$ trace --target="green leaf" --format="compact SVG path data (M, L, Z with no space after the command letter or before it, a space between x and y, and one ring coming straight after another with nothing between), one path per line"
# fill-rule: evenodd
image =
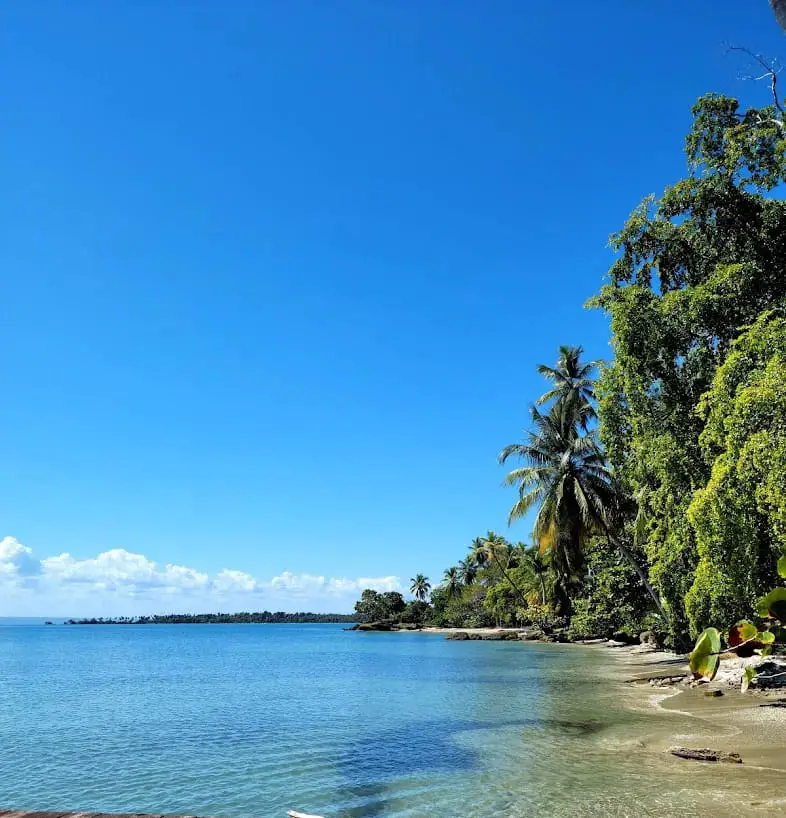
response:
M757 634L756 638L758 642L764 645L772 645L775 641L775 633L768 631L762 631Z
M786 620L786 588L776 588L759 601L758 606L758 614L763 617L774 618L784 621Z
M777 566L777 570L780 577L786 578L786 553L778 561Z
M749 665L745 667L741 683L741 692L744 693L748 690L753 679L756 677L757 673L756 669L752 666Z
M773 651L773 645L768 645L758 650L758 654L763 657L771 655Z
M719 660L718 654L720 650L720 632L714 628L707 628L698 638L694 648L689 658L689 665L695 679L702 679L710 681L716 676Z

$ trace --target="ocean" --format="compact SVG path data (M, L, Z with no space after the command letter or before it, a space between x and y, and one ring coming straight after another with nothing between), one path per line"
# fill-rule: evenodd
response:
M657 729L658 720L676 718L629 708L623 683L607 678L608 655L589 647L501 642L450 642L438 635L351 633L336 625L46 626L36 621L0 621L0 808L189 814L235 818L283 818L289 808L332 818L453 818L503 816L662 816L686 814L697 798L717 816L728 803L729 776L646 752L642 738Z

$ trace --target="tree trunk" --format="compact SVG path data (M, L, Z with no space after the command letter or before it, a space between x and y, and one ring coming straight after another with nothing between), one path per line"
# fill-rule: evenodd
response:
M542 607L546 607L546 593L545 582L541 573L539 577L541 588Z
M659 597L648 580L643 570L634 556L626 546L615 536L611 532L606 524L601 521L607 537L610 543L614 545L635 570L642 584L645 588L655 604L662 617L667 621L669 618L665 610Z
M501 562L495 553L492 550L492 556L506 579L513 588L517 595L523 603L526 608L529 604L526 599L523 593L512 579L505 568L503 567Z

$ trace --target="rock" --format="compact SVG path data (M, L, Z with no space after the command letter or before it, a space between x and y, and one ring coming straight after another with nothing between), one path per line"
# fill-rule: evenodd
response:
M484 633L480 637L485 641L500 641L508 638L504 632L496 631L498 632Z
M470 639L470 635L463 631L457 631L455 632L448 633L444 636L446 640L455 641L465 641Z
M472 633L468 634L470 640L474 640L477 641L482 639L482 635L479 633Z
M529 631L527 631L519 635L519 638L528 641L536 641L542 639L544 636L544 632L536 628Z
M610 639L605 642L608 647L625 647L629 644L623 641L615 640Z
M617 632L613 634L612 639L613 641L617 641L627 645L634 644L638 641L638 637L633 637L626 632Z
M758 689L768 689L786 686L786 667L782 662L766 661L756 666L757 674L753 681L753 685Z
M704 691L704 696L709 698L716 697L720 697L724 695L723 691L719 689L713 689Z
M673 747L668 750L673 755L685 759L710 762L742 763L742 759L739 754L703 748L704 749L694 749L679 747Z

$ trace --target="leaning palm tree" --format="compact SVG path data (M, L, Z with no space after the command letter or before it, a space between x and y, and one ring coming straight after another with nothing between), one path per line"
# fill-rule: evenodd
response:
M477 578L478 566L476 561L471 554L464 560L459 561L458 566L458 574L461 581L465 586L472 586Z
M410 592L414 595L416 599L422 602L426 600L431 590L431 585L427 579L429 578L420 573L413 578L411 580Z
M495 564L526 608L528 604L526 597L508 571L507 566L503 564L502 557L509 554L509 545L506 539L490 530L485 537L474 539L470 547L471 557L479 564L486 564L491 563Z
M597 418L593 405L595 400L593 375L597 368L597 362L593 361L582 363L581 358L584 349L580 346L562 346L560 348L559 358L555 367L539 365L538 372L551 382L553 387L538 399L537 404L541 405L554 401L556 405L561 405L576 417L576 421L585 431L591 421Z
M463 587L456 567L452 566L444 572L443 585L446 591L447 599L451 600L460 596Z
M556 403L549 414L541 414L535 406L531 411L533 429L529 431L525 442L505 447L498 457L503 465L511 456L524 460L525 465L510 472L505 479L505 484L518 486L519 498L512 508L509 517L511 523L537 507L533 535L538 543L549 543L555 569L564 577L567 572L574 573L583 564L585 542L594 534L604 534L632 566L664 619L666 614L660 599L652 587L637 560L616 534L622 496L593 433L578 435L574 407L566 403Z

